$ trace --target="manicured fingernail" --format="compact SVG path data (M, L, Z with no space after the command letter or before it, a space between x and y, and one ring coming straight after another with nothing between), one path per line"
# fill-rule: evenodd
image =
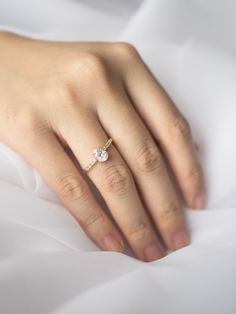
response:
M188 245L189 243L189 236L187 230L183 228L184 229L180 229L174 233L173 238L173 246L174 250L177 250Z
M204 191L202 191L196 195L194 201L194 208L197 209L203 209L205 208L206 196Z
M163 251L157 244L154 243L150 245L144 249L144 254L147 261L150 262L158 259L163 257L164 256L164 252Z
M109 234L110 235L105 236L103 240L103 245L104 243L105 249L106 249L110 251L114 251L123 252L123 245L117 240L116 239L113 235Z

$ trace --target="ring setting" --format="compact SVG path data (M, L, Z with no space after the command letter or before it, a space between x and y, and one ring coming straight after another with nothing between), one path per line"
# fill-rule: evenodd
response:
M93 154L97 161L101 162L105 162L108 158L109 156L107 151L102 148L96 148L95 150L94 148Z
M92 161L90 162L86 168L84 168L84 172L86 172L97 162L104 162L108 160L109 156L108 152L107 150L111 143L112 143L112 139L110 138L107 142L104 147L99 147L94 149L92 154L94 157Z

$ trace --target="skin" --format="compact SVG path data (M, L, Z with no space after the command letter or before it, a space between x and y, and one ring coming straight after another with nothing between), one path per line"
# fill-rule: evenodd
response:
M54 42L31 39L7 32L0 32L0 140L16 151L36 169L58 196L65 206L77 220L87 234L101 249L123 252L125 240L139 259L148 262L156 260L164 256L167 250L177 250L189 244L190 238L183 209L182 198L189 208L204 209L206 197L203 174L192 138L189 124L147 67L136 49L128 43L82 42ZM81 167L85 168L92 159L92 150L97 147L103 147L110 137L114 140L108 149L109 159L103 163L98 162L86 173L80 172L67 152L70 148ZM91 179L100 192L108 207L113 219L107 215L95 197L87 182L87 178Z

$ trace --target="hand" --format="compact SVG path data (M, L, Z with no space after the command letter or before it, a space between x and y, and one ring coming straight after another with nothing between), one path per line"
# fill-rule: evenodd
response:
M125 238L138 258L144 261L152 261L164 256L166 249L175 250L187 245L190 240L181 203L174 186L173 176L188 206L194 208L203 208L205 203L205 193L203 175L192 139L189 125L147 67L134 47L128 43L53 42L31 39L2 31L0 38L0 139L17 152L34 167L57 194L91 239L102 249L122 252ZM114 223L105 213L91 191L83 174L79 172L75 164L68 154L66 148L70 148L83 169L91 161L93 148L103 147L110 137L114 140L108 149L109 159L103 163L97 162L86 174L98 188L114 219ZM167 163L173 175L168 174Z

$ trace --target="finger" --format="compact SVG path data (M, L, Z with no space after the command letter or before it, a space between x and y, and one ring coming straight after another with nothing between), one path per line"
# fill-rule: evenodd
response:
M173 250L186 246L189 242L184 213L181 208L177 195L169 176L160 151L154 141L151 135L146 127L139 117L125 94L120 91L119 96L113 96L107 105L103 100L103 105L100 106L98 112L99 117L104 127L114 139L119 150L127 163L133 174L143 200L155 222L167 247Z
M131 173L117 150L112 143L108 149L109 155L109 159L103 163L98 162L89 170L87 174L95 184L101 193L109 208L112 215L119 226L136 255L144 261L150 261L155 260L163 256L163 249L152 226L149 218L143 207L135 186ZM97 147L103 147L108 139L97 118L94 114L85 114L82 118L79 113L74 112L74 114L67 117L64 116L58 124L59 131L64 137L84 169L90 163L93 149ZM78 134L80 137L81 141L78 141ZM70 121L69 125L64 121Z
M181 190L189 207L196 208L204 208L206 200L206 196L203 173L201 166L198 160L191 134L190 126L186 120L176 107L170 98L164 90L159 84L144 63L140 62L135 68L135 73L127 73L126 86L127 90L132 102L148 126L154 137L158 140L165 155L174 173Z
M111 250L121 252L123 251L124 245L121 235L99 205L92 194L87 184L72 161L66 153L64 149L58 141L55 135L50 131L40 136L32 135L27 146L30 151L25 150L27 156L31 156L29 162L36 168L45 180L52 188L61 200L77 220L88 236L104 250Z

